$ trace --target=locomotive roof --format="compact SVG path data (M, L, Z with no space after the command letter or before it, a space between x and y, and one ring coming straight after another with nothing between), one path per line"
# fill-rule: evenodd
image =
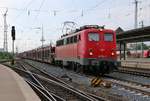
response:
M113 33L113 30L109 29L101 29L89 28L90 29L85 29L75 32L74 32L64 35L59 39L56 41L61 40L69 37L80 34L81 32L88 31L96 31L100 30L107 31L112 31Z

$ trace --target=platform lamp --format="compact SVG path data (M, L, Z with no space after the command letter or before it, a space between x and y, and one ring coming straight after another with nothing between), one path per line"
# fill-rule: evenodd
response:
M14 65L14 47L15 35L15 26L12 26L11 34L12 38L12 53L13 57L12 55L12 60L11 64Z

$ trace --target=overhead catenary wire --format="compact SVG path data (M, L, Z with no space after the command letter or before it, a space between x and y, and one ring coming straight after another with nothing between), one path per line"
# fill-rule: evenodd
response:
M12 7L14 8L4 7L0 7L1 8L5 9L8 8L8 10L15 10L21 12L19 11L23 11L18 15L19 16L15 18L17 19L21 16L23 12L27 13L28 16L30 11L30 15L32 11L33 12L42 13L40 12L44 13L48 13L47 14L53 13L54 16L58 15L57 14L57 12L64 12L70 14L71 13L80 12L82 13L78 15L83 16L87 13L88 15L89 13L89 11L93 11L101 5L107 1L108 0L104 0L98 3L97 4L86 9L83 9L83 8L79 10L80 9L71 9L67 10L69 9L65 10L47 10L33 9L29 9L27 6L30 6L33 2L35 0L32 0L32 1L28 3L28 4L25 8L21 9L22 8L16 8ZM124 15L126 15L130 14L128 13L126 14ZM113 9L115 8L117 7L113 7Z
M42 0L41 4L40 5L38 10L39 12L37 12L37 16L36 14L34 22L38 19L39 13L40 15L40 11L45 1L46 0Z
M78 14L80 15L75 19L78 19L86 15L86 14L90 14L87 12L92 11L93 11L105 2L108 0L102 0L104 1L100 1L99 3L95 3L97 4L86 9L83 9L82 7L82 11L80 10L75 9L77 10L70 10L70 9L65 11L65 12L69 12L70 15L70 12L79 12L82 14ZM28 15L28 16L33 12L31 11L36 12L38 13L37 15L39 16L39 12L40 13L43 12L50 14L50 12L52 12L55 14L53 14L55 17L57 13L55 12L56 13L53 12L56 11L56 10L46 10L36 9L38 10L34 9L30 9L27 7L23 9L13 8L7 8L10 9L20 11L25 11ZM28 4L27 6L30 6L33 2L35 0L31 0ZM132 13L128 13L128 14L125 15L127 16L132 15L130 14ZM110 15L108 16L113 16L111 14L113 13L109 12ZM59 12L62 12L62 10L59 10ZM7 7L3 7L1 8L5 8ZM29 11L28 13L26 12Z
M80 14L79 19L80 17L85 15L86 11L89 15L88 11L89 13L89 9L91 11L96 10L94 9L98 7L105 2L107 0L104 0L91 7L85 10L82 9L82 13L81 10L68 10L67 12L70 12L68 13L72 12L76 11L74 12L79 12L80 11L81 12L81 16ZM10 9L16 10L20 11L18 10L25 11L30 11L30 14L28 13L29 16L31 13L32 11L37 12L39 13L37 14L38 16L40 12L45 12L49 14L50 11L49 10L45 10L37 9L39 10L34 9L36 10L32 9L27 9L29 8L25 9L11 8ZM62 12L62 10L59 10L59 12ZM51 11L54 12L54 11L55 10ZM56 15L55 13L54 16ZM41 5L42 5L42 4L41 3Z
M95 5L87 9L82 9L81 15L80 15L77 17L73 19L75 21L79 19L85 15L85 14L89 14L90 11L92 11L106 2L108 0L103 0L99 2Z
M15 21L17 21L19 17L23 14L23 11L27 10L28 7L32 4L34 0L30 0L30 1L25 8L21 9L16 8L12 8L10 9L21 10L22 12L16 16ZM8 9L9 9L9 8L8 7Z

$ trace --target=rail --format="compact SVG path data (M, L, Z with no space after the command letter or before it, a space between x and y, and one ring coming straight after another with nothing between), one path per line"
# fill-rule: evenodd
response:
M20 71L20 70L24 72L25 71L28 73L30 73L39 81L40 81L41 85L38 84L38 86L41 86L42 85L47 88L51 88L55 86L58 86L54 88L56 89L54 90L59 89L57 90L61 92L63 92L61 91L60 90L60 88L64 90L64 89L68 91L67 92L71 92L66 95L66 96L71 93L72 93L74 97L75 95L77 99L79 97L78 101L79 100L82 100L80 99L87 101L103 101L105 100L100 97L96 96L93 96L95 95L85 93L72 87L64 82L63 82L57 78L53 77L54 78L52 79L51 80L52 77L46 78L49 76L45 77L41 75L40 76L41 72L40 70L40 74L38 71L38 74L36 73L33 73L33 69L31 73L31 71L30 72L25 70L26 69L22 68L22 70L17 68L18 74ZM23 73L19 73L22 75L23 75ZM47 73L43 75L48 75ZM50 91L48 90L48 92L52 92ZM67 91L63 91L64 94L64 92L65 92ZM24 66L27 67L27 66L28 65ZM52 85L52 87L49 86ZM37 70L35 71L37 72ZM55 81L54 79L55 78Z

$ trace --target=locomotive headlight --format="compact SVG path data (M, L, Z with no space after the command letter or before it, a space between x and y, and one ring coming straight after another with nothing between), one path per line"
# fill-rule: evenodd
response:
M92 56L93 54L93 52L88 52L90 53L88 54Z
M93 54L93 50L91 49L89 49L89 55L92 56Z
M110 54L113 56L116 54L113 52Z

